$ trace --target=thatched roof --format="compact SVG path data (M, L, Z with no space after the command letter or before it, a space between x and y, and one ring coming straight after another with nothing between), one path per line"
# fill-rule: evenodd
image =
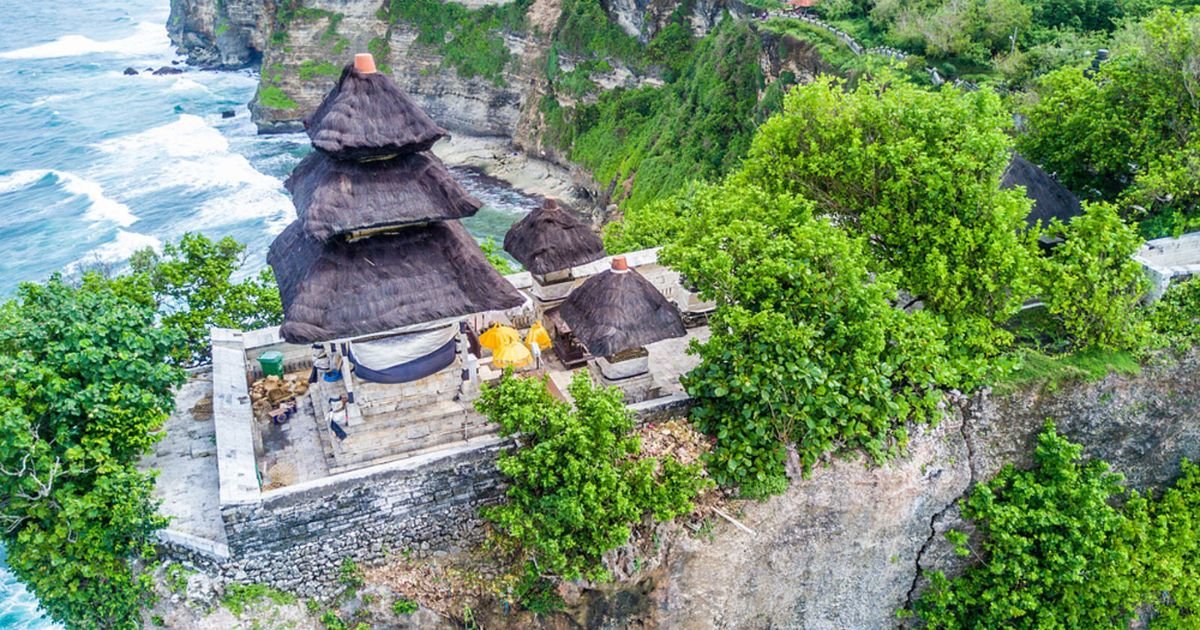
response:
M398 155L428 150L435 142L448 134L406 95L392 79L382 73L362 73L347 64L334 90L329 93L316 111L305 120L306 130L315 147L340 159L363 159L392 155Z
M584 223L558 206L554 199L547 199L545 204L524 217L510 228L504 238L503 248L528 270L535 274L544 274L565 269L597 260L605 256L603 244L600 238Z
M1040 221L1044 225L1048 225L1053 217L1065 222L1083 213L1079 199L1070 191L1057 182L1054 178L1039 167L1015 152L1004 174L1001 184L1001 188L1011 188L1019 185L1025 187L1027 196L1034 201L1031 211L1026 218L1027 223L1031 228Z
M323 243L306 235L299 220L287 227L272 244L267 257L279 285L285 320L280 334L290 343L310 343L377 333L403 326L486 311L508 309L521 305L526 299L487 262L479 247L458 221L431 223L352 242L337 237Z
M572 291L559 308L559 315L593 356L609 356L665 339L684 336L686 332L677 310L651 283L634 270L621 271L607 270L593 276Z
M318 151L310 154L297 166L285 184L292 196L299 218L308 234L323 241L337 235L362 230L430 221L451 220L474 215L482 204L465 191L436 157L423 152L388 160L361 162L336 160Z

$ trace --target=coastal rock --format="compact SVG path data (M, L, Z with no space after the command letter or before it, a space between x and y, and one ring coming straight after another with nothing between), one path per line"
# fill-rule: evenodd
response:
M182 74L183 72L181 69L169 66L163 66L153 72L153 75L160 76L165 75L169 75Z
M123 72L124 75L129 76L138 75L139 73L137 70L131 67L127 67Z
M171 0L171 10L167 25L168 35L180 53L186 55L190 64L208 68L236 69L257 63L261 57L276 13L277 4L276 0Z

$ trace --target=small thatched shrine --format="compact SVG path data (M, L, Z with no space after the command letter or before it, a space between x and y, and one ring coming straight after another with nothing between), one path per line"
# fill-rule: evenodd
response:
M1043 227L1048 225L1052 219L1057 219L1065 223L1082 214L1081 202L1075 195L1042 169L1015 152L1004 173L1000 186L1005 189L1021 186L1025 187L1027 197L1033 201L1032 209L1025 219L1031 229L1040 223Z
M363 418L368 408L394 411L454 398L460 394L466 348L460 325L465 315L520 307L526 299L497 273L457 219L475 214L481 204L458 185L442 163L426 150L446 134L386 76L376 72L371 55L358 55L344 70L336 86L305 124L315 150L296 168L287 182L299 217L273 241L267 257L279 284L284 316L281 336L291 344L313 344L315 369L343 382L347 425Z
M627 400L634 402L654 396L658 390L649 372L647 345L661 340L685 336L686 330L676 307L663 296L653 284L627 265L625 256L613 257L611 268L589 278L572 292L560 306L557 315L573 335L591 354L604 384L620 386L626 393Z
M562 301L570 292L573 286L572 268L604 258L605 253L602 241L588 226L558 205L554 199L547 198L542 206L534 210L512 226L505 235L503 248L529 271L533 280L532 291L540 314Z

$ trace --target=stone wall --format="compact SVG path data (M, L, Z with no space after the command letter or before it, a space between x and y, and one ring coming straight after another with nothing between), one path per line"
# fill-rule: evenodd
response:
M480 540L479 507L500 501L504 488L495 466L496 455L508 443L492 439L476 441L463 447L264 493L259 503L223 506L221 514L226 526L231 561L220 565L220 573L233 580L263 583L304 596L329 597L338 591L338 569L346 557L368 565L382 560L386 554L410 551L417 557L458 549Z

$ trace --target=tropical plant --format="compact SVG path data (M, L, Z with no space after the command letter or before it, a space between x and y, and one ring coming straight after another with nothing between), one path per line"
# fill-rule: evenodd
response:
M1038 438L1034 469L1021 472L1009 464L993 480L978 485L963 503L963 515L974 522L978 533L974 540L958 530L947 533L959 554L977 561L962 575L950 580L940 572L932 572L930 588L915 605L915 613L931 628L1003 627L1008 628L1126 628L1139 608L1150 613L1150 627L1194 627L1200 599L1200 538L1194 525L1200 517L1200 468L1183 460L1182 478L1159 499L1125 491L1121 476L1110 471L1104 461L1083 459L1081 447L1060 436L1050 421Z
M158 502L152 495L154 474L137 469L137 462L160 437L159 429L174 405L173 389L183 382L183 372L165 362L177 339L173 332L156 327L154 301L145 282L137 278L106 279L90 273L75 287L55 275L45 285L23 284L14 299L0 307L0 391L0 536L8 550L7 562L52 617L72 628L140 628L140 608L152 599L149 575L135 568L136 559L153 554L154 532L167 522L155 512Z
M1143 242L1135 229L1124 222L1113 205L1104 203L1085 204L1084 213L1064 225L1055 219L1048 231L1063 237L1043 263L1043 271L1039 276L1042 296L1049 314L1057 318L1076 346L1109 349L1136 349L1144 345L1147 329L1142 314L1137 307L1149 286L1144 270L1132 257Z
M244 266L246 246L229 237L214 241L198 233L186 233L178 243L165 245L160 255L149 248L136 252L129 262L133 275L144 275L149 281L161 311L161 326L179 331L179 343L172 351L172 360L180 365L191 366L206 363L210 356L210 327L222 327L250 329L281 324L282 310L277 285L270 269L264 269L254 276L235 282L232 277Z
M735 178L721 186L704 185L694 196L692 210L679 235L662 251L662 260L682 274L688 284L718 305L710 320L711 339L694 347L702 362L682 380L695 403L691 416L701 430L717 438L709 463L709 471L720 484L741 486L744 494L763 495L766 487L779 492L789 450L794 456L793 468L809 469L827 453L861 448L877 463L898 452L906 441L908 421L931 421L941 394L938 385L956 378L950 363L945 360L944 327L930 312L907 313L892 306L897 294L890 274L870 274L864 244L823 218L812 218L813 204L789 193L770 193Z
M987 91L964 93L952 88L931 92L887 77L863 81L848 91L837 79L823 78L788 92L783 113L768 120L758 130L744 168L745 179L769 192L785 192L813 201L818 211L835 217L839 225L861 236L869 245L871 271L896 271L898 285L911 294L910 303L919 302L945 318L956 338L976 352L993 353L1004 339L990 324L1008 319L1032 292L1033 238L1024 229L1031 202L1021 191L1000 189L1000 179L1011 156L1010 116L997 96Z
M633 433L633 420L618 389L594 386L586 372L580 372L568 386L575 406L553 398L542 380L514 377L508 372L497 385L485 385L475 407L500 427L501 436L516 436L519 446L499 458L498 467L509 481L506 504L482 509L483 515L520 546L539 573L568 578L606 579L607 573L601 562L602 553L626 543L633 527L649 515L664 521L691 510L691 499L706 483L696 466L686 466L671 458L641 458L638 438Z

